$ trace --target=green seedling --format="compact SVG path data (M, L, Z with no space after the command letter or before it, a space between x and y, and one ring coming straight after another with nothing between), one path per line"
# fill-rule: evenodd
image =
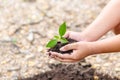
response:
M68 40L62 36L66 33L66 23L64 21L64 23L60 25L59 30L59 35L55 35L53 39L52 39L47 43L46 47L50 48L54 47L57 43L57 42L61 42L63 44L68 43Z
M17 39L15 38L13 38L12 41L13 44L16 44L17 43Z

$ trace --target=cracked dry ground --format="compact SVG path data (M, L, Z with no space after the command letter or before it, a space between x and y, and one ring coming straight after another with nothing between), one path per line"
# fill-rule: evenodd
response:
M78 31L80 32L88 26L96 17L100 12L105 5L106 4L107 4L109 0L64 0L66 1L58 0L1 0L0 3L0 80L33 80L119 80L120 76L120 54L114 54L116 53L100 55L95 55L87 57L84 61L72 64L67 64L61 63L52 59L51 59L45 54L46 52L45 44L53 35L57 33L58 27L63 21L66 21L68 30ZM102 38L112 37L111 36L113 35L111 32Z

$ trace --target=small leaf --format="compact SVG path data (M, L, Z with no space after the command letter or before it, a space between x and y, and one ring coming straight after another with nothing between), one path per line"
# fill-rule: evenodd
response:
M13 38L12 41L13 44L16 44L17 43L17 39L15 38Z
M68 40L67 39L62 37L61 40L60 38L61 43L68 43Z
M57 44L57 40L50 40L46 46L47 47L51 48L55 46Z
M66 23L64 21L64 23L60 25L59 32L60 37L61 37L65 34L66 30Z
M59 36L54 36L54 39L59 40Z

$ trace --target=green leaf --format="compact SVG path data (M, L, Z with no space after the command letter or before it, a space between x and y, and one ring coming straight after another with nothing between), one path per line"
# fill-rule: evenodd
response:
M51 40L47 43L46 47L52 48L53 47L57 44L57 40Z
M54 36L54 39L59 40L59 36Z
M66 30L66 23L64 21L64 23L60 25L59 32L60 37L61 37L65 34Z
M68 43L68 40L67 39L62 37L61 40L60 38L61 43Z

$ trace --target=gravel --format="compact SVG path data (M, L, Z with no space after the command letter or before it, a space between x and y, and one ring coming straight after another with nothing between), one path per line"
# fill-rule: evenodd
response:
M45 46L47 41L51 38L52 38L53 34L57 34L58 27L62 22L66 21L68 26L67 25L68 30L78 31L80 32L86 28L97 16L109 0L64 0L66 1L58 0L50 0L52 1L46 0L10 0L12 1L6 0L1 0L0 3L0 68L0 80L16 80L19 78L25 78L45 72L50 70L50 69L47 64L53 63L57 64L59 62L49 58L46 54L46 50ZM120 54L117 54L113 53L111 54L97 55L91 56L86 58L87 61L93 64L93 68L94 66L98 71L99 72L109 73L111 76L115 76L120 77ZM102 38L104 38L109 37L113 35L111 32Z

